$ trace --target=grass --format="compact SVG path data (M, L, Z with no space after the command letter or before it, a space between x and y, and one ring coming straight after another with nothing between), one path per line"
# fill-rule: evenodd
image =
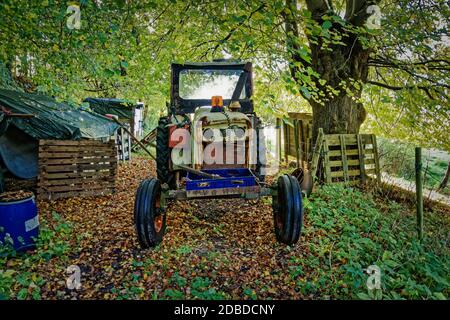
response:
M449 226L448 213L425 212L425 238L421 243L417 240L414 211L387 199L375 198L356 189L346 189L340 186L323 186L306 203L309 225L304 231L308 234L317 235L309 245L312 254L304 264L314 268L313 274L309 274L298 287L306 294L314 295L325 291L328 296L346 299L350 298L417 299L446 299L449 293L450 283L448 276L450 263L447 241ZM371 265L377 265L381 270L381 289L377 292L368 292L366 285L368 275L363 271ZM294 275L304 272L293 269Z
M386 172L394 176L402 178L411 181L415 181L415 155L414 146L409 144L403 143L396 141L391 141L387 139L379 138L380 162L381 170ZM450 156L444 152L438 152L431 150L423 149L422 153L422 157L424 176L424 186L429 189L436 189L443 178L446 172ZM440 191L441 193L450 195L450 188L448 187Z
M9 299L16 299L20 300L29 299L41 299L41 288L46 285L46 278L50 275L63 271L68 264L62 264L68 260L66 255L70 250L69 240L71 236L72 227L69 223L64 221L55 211L51 223L49 223L42 217L40 217L40 234L37 240L37 246L36 250L29 253L17 253L10 247L4 246L0 246L0 300ZM43 265L48 265L49 270L44 271L39 268Z

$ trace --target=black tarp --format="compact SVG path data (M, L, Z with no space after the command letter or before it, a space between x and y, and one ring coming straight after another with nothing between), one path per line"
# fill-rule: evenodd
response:
M93 112L74 107L65 103L58 102L51 97L35 94L31 94L10 90L0 89L0 156L8 170L17 177L26 179L36 177L38 170L38 139L77 140L84 138L96 139L109 137L113 135L119 126L107 118ZM34 115L30 118L8 117L8 113L25 114Z
M4 135L0 136L0 157L3 161L3 163L9 171L17 177L23 179L28 179L36 177L38 174L38 140L32 138L22 131L18 129L13 125L11 125Z
M31 94L10 90L0 89L0 106L14 113L35 115L31 118L11 118L10 123L14 125L19 129L36 139L44 139L77 140L83 138L90 138L94 139L112 136L119 126L112 121L95 113L71 106L65 103L59 102L52 98L47 96L36 94Z
M85 98L84 102L88 103L90 108L97 113L104 115L108 114L117 115L121 119L133 119L133 107L136 105L131 102L124 100L120 99L108 98Z

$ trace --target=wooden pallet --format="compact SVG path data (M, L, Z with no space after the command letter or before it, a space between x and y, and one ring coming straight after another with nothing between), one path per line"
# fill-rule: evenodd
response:
M39 158L38 197L42 199L55 199L79 196L96 196L110 194L114 193L117 171L117 155L116 146L113 140L105 143L100 141L92 140L75 141L67 140L39 140Z
M325 183L357 183L361 182L365 183L367 176L372 176L381 182L376 136L372 134L330 134L323 136L324 173Z

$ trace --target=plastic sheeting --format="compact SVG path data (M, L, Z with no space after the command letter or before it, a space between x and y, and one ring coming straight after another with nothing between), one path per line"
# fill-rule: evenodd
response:
M99 138L108 137L114 134L118 127L117 124L103 116L78 108L73 107L65 103L58 102L54 99L47 96L35 94L31 94L10 90L0 89L0 106L14 113L25 114L34 114L33 118L11 118L11 123L30 136L36 139L44 139L77 140L83 138Z
M133 110L134 104L130 102L125 101L125 100L109 98L87 98L83 101L89 103L90 108L97 113L104 115L109 114L116 115L120 118L125 119L133 119Z
M34 139L14 126L10 126L4 135L0 136L0 156L3 160L4 164L9 171L18 178L26 179L35 178L38 174L38 140Z

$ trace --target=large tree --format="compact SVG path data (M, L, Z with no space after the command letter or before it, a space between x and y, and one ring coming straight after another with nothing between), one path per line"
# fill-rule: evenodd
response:
M69 30L65 25L67 3L55 0L22 2L5 0L0 5L0 59L18 68L28 68L32 88L60 96L81 99L87 95L102 95L143 99L153 106L159 105L168 91L170 61L205 60L227 56L254 62L257 106L258 112L270 114L283 112L285 96L294 97L290 102L290 109L308 102L314 112L314 135L320 127L326 132L358 132L365 118L372 131L450 150L448 135L450 128L448 98L450 64L448 57L449 4L444 0L378 0L269 0L166 1L154 0L128 1L122 0L80 1L82 25L80 30ZM372 5L378 5L382 16L380 30L366 25L376 11ZM282 90L282 83L290 94Z
M286 0L287 11L285 18L288 49L291 54L290 68L292 76L298 83L302 83L302 78L305 68L310 67L318 74L318 78L308 77L307 87L319 88L321 95L314 96L305 92L303 95L311 104L313 111L313 135L315 136L319 128L323 128L325 133L358 133L361 125L366 117L366 112L362 103L358 100L361 96L362 90L361 83L366 83L368 78L369 60L371 49L360 40L361 30L370 15L367 11L368 7L377 3L379 1L351 0L347 1L345 15L342 19L333 7L331 1L321 0L306 0L308 15L304 15L305 20L304 25L310 51L310 59L304 59L299 53L302 48L299 44L298 15L296 14L297 0Z
M443 1L401 1L395 2L368 0L331 1L327 0L306 0L307 11L299 13L297 0L286 0L287 13L284 14L287 37L287 48L290 54L290 70L292 76L298 84L316 91L316 96L304 91L303 95L311 104L313 111L314 136L319 128L323 128L325 133L358 133L367 113L361 99L363 90L366 84L396 91L406 90L417 95L417 91L422 91L430 108L438 102L441 107L447 105L448 73L450 64L447 57L448 45L441 46L441 43L447 41L448 7ZM301 25L310 51L310 57L305 58L301 53L304 49L300 40L299 24ZM304 77L309 68L319 74L315 77ZM425 116L426 111L422 110L417 114L418 118ZM439 110L444 117L449 115L448 110ZM397 78L390 76L395 71ZM402 85L391 84L396 82ZM410 109L415 109L411 104Z

